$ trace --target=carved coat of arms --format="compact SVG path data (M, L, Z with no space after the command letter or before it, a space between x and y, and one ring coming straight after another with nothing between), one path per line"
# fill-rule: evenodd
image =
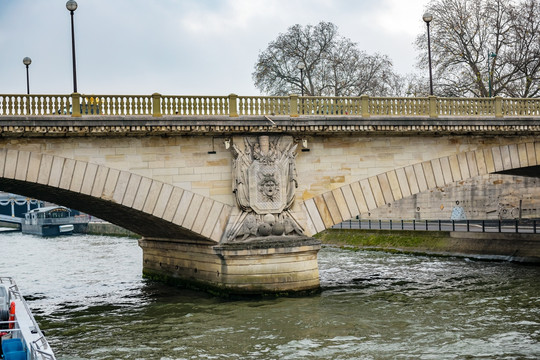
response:
M296 157L296 145L291 136L261 136L257 137L244 137L242 142L232 143L233 161L233 174L232 185L237 204L242 211L242 215L229 234L228 240L245 239L252 237L275 235L302 234L302 230L288 211L294 203L297 178L295 163Z

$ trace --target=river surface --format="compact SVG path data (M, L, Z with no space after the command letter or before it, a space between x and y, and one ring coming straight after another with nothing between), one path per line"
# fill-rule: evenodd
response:
M142 252L135 239L81 235L47 238L11 233L0 233L0 275L14 277L46 335L59 360L88 359L444 359L540 359L540 267L500 262L490 262L467 259L390 254L379 252L354 252L325 246L319 253L322 293L311 297L256 300L224 300L202 293L174 288L142 279Z

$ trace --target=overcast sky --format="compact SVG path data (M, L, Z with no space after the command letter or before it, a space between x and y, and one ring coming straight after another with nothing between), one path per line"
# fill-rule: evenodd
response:
M340 34L357 43L359 48L370 54L377 53L388 55L393 62L396 71L403 74L418 71L415 66L418 54L413 44L415 37L426 29L422 15L429 0L77 0L79 6L75 13L75 31L78 81L78 92L86 94L150 94L156 92L173 95L260 95L259 91L253 86L252 74L258 55L269 43L294 24L314 25L321 21L330 21L338 26ZM37 94L67 94L73 91L72 75L70 17L64 0L0 0L0 93L26 93L26 74L22 60L26 55L32 59L30 67L30 92Z

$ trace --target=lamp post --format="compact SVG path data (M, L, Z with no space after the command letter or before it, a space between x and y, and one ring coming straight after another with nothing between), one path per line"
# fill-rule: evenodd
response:
M71 26L72 48L72 53L73 75L73 88L74 88L73 92L77 94L77 89L76 66L75 48L74 25L74 11L77 9L78 5L76 1L74 0L69 0L66 4L66 8L70 11L71 17Z
M497 54L493 52L489 53L488 51L488 75L489 93L489 97L492 97L492 74L493 68L490 69L491 58L495 58Z
M428 49L428 58L429 66L430 86L430 95L433 95L433 86L432 71L431 56L430 35L430 27L429 27L431 20L432 22L433 17L430 13L426 13L423 15L423 19L427 26Z
M26 67L27 92L27 94L30 94L29 87L29 65L32 63L31 58L27 57L23 58L23 63Z
M297 67L300 71L301 75L301 96L304 96L304 92L303 75L303 71L305 68L305 66L302 62L298 63Z
M304 114L304 98L303 100L304 92L304 87L303 80L304 82L303 75L303 71L305 68L305 64L301 62L299 62L297 66L297 67L300 71L301 85L301 94L302 98L301 103L301 113Z

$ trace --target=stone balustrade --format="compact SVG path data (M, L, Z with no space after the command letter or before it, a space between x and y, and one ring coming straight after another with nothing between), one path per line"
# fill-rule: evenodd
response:
M146 95L93 95L74 93L70 95L42 95L0 94L0 116L27 116L68 115L75 117L98 115L105 116L227 116L231 117L248 116L268 116L277 115L295 117L302 116L351 117L425 117L429 118L444 117L540 117L540 99L522 98L458 98L429 96L425 97L371 97L364 95L359 97L285 96L240 96L233 94L226 96L176 96L156 94Z

